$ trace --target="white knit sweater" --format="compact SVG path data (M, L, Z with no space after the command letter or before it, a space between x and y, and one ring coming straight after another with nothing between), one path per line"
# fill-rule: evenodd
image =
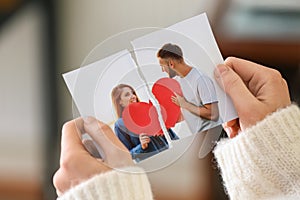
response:
M229 195L232 200L259 199L300 199L300 113L299 109L295 104L286 108L278 111L269 116L254 126L246 130L233 139L229 139L219 142L214 152L220 167L225 186Z
M67 192L61 197L57 200L124 200L152 200L153 198L151 188L146 174L141 168L135 167L131 167L127 168L121 169L123 171L118 171L114 170L103 174L100 174L76 186Z
M227 139L219 142L214 152L221 170L225 186L229 195L232 200L263 199L300 199L300 110L296 105L292 105L287 108L283 109L272 114L256 125L248 129L233 139ZM92 200L99 199L105 199L118 200L116 199L142 200L153 199L150 185L146 175L140 168L135 167L130 170L141 172L136 174L113 171L103 174L98 175L83 183L75 187L63 195L60 199L70 199L74 200L81 199L88 199Z

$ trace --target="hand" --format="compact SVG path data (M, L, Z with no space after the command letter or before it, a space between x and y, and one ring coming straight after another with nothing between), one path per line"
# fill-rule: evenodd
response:
M224 124L223 125L224 129L231 138L237 135L241 131L254 125L263 119L268 115L280 108L283 108L291 104L287 83L286 82L278 71L252 62L232 57L226 59L224 64L218 66L215 72L215 77L218 83L231 98L236 109L239 118Z
M60 167L53 177L53 183L56 189L58 196L60 196L72 187L73 187L97 174L106 172L112 170L112 168L117 168L134 165L130 154L126 148L118 139L108 125L107 125L96 120L95 118L89 117L84 122L81 118L67 122L63 127L62 131L61 148ZM84 147L80 137L81 131L87 132L102 149L104 154L104 160L97 159L91 156Z
M142 149L144 149L148 148L148 144L151 140L149 136L148 136L144 133L143 133L139 135L139 139L142 147Z
M184 97L179 95L178 94L174 92L175 96L172 96L171 98L172 102L176 104L177 106L184 107L186 103L186 101Z

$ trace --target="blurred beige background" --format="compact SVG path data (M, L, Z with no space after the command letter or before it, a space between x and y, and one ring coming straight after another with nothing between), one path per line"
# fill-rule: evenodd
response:
M94 47L109 37L120 32L135 28L146 27L165 27L206 11L224 58L233 55L249 59L279 69L288 81L291 91L293 100L299 102L300 52L300 15L299 0L289 0L282 3L278 1L216 0L208 1L190 0L182 1L166 0L162 1L154 0L150 1L132 0L125 1L109 0L90 0L86 1L74 0L55 1L47 0L14 0L8 1L0 0L0 70L0 174L0 199L55 199L55 193L51 180L53 174L58 167L60 139L60 130L63 123L73 118L72 102L71 97L62 79L61 74L80 67L85 58ZM149 174L157 199L228 199L223 191L215 164L212 155L207 156L204 160L199 160L193 157L197 152L197 142L194 147L190 150L177 162L160 172ZM160 176L169 176L178 177L177 191L169 187L163 188L169 181L161 181Z

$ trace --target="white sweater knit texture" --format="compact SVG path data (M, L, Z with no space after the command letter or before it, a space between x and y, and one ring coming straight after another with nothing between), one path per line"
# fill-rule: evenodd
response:
M141 168L135 167L131 167L127 168L124 168L119 171L114 170L106 173L100 174L78 185L71 189L62 196L57 200L124 200L152 200L153 198L152 194L151 187L146 174Z
M229 139L219 142L214 152L221 170L225 186L229 195L232 200L239 199L300 199L300 113L299 109L296 105L292 105L287 108L278 111L272 114L254 126L246 130L233 139Z

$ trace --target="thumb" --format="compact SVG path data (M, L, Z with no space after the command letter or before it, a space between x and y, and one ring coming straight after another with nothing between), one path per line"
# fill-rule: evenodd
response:
M227 66L223 64L219 65L218 65L214 72L215 78L219 85L232 100L235 107L238 112L242 110L244 106L256 100L243 81L237 73Z
M120 141L109 126L106 124L97 120L98 119L91 117L87 117L89 118L84 119L84 128L85 130L99 146L104 153L106 155L110 154L112 151L121 150L126 151L127 149L126 148Z
M93 139L99 146L101 151L103 151L104 157L104 159L103 159L105 163L109 164L109 167L117 168L122 167L129 166L133 165L133 163L131 155L128 150L124 145L118 138L114 133L110 127L106 124L92 117L89 117L84 120L84 127L86 131ZM103 157L101 153L102 159Z

